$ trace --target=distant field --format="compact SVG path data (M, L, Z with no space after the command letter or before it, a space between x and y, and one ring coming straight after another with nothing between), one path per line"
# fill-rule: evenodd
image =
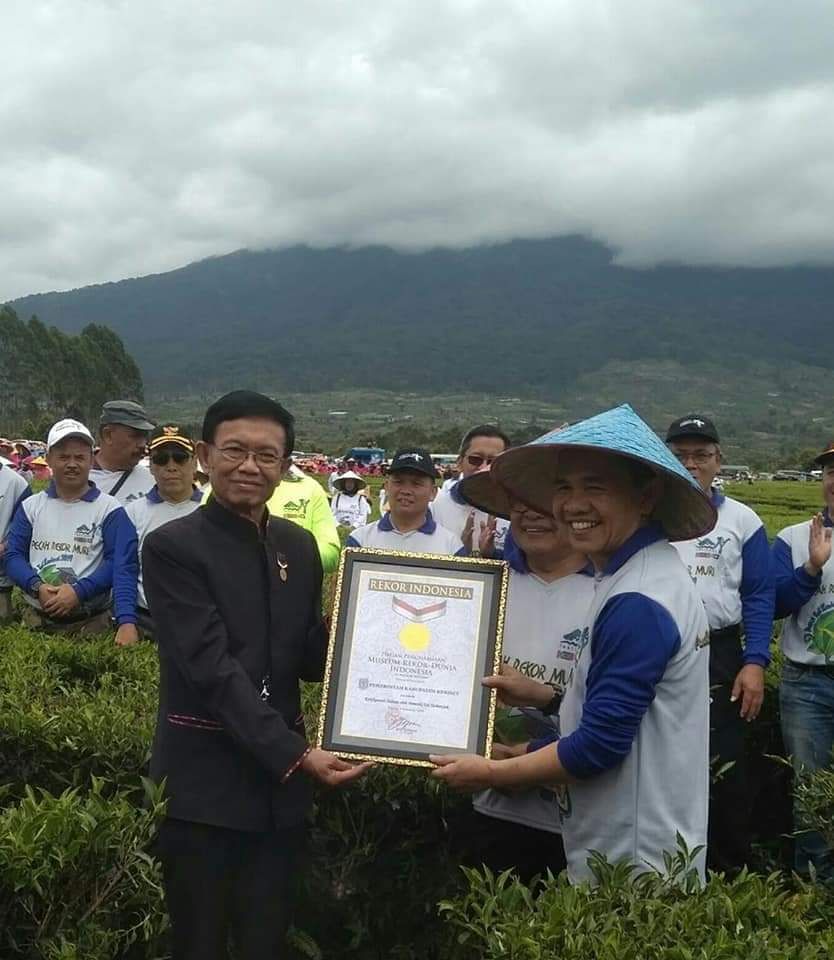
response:
M771 539L786 526L809 518L824 506L820 482L790 482L764 481L751 484L726 484L725 491L728 495L749 505L761 518Z
M755 366L743 376L729 378L718 368L687 368L672 362L611 362L599 371L580 377L561 399L539 395L504 396L498 393L501 378L497 376L495 393L466 392L460 383L450 383L448 390L400 393L373 388L371 379L366 386L311 393L289 392L276 386L273 392L296 416L298 450L316 450L341 455L352 446L375 445L396 430L404 442L414 442L407 435L412 430L436 439L443 447L430 444L437 453L455 451L459 439L472 424L498 422L516 443L537 436L564 422L572 422L618 404L627 396L632 406L661 435L669 423L683 412L698 410L715 418L722 438L722 449L726 463L749 464L755 469L772 471L780 467L802 467L801 450L819 450L834 433L834 417L819 415L832 407L828 393L806 398L789 385L816 381L810 368L790 366L775 381L772 372ZM147 396L148 408L155 417L199 424L214 395ZM440 440L452 432L455 442Z

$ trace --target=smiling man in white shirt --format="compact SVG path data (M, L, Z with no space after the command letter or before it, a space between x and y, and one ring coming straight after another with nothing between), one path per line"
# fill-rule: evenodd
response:
M93 437L85 425L70 418L54 424L47 438L47 460L54 476L48 488L22 501L15 512L8 534L6 553L7 572L12 581L23 590L28 604L23 617L28 626L42 631L84 634L109 630L111 591L117 628L116 642L120 644L136 635L134 598L138 563L135 529L118 501L97 489L89 480L92 457Z
M380 520L354 530L347 539L346 546L364 547L445 555L458 555L464 552L463 544L459 537L436 522L430 509L436 490L437 472L428 450L414 447L397 451L391 463L385 483L390 509Z

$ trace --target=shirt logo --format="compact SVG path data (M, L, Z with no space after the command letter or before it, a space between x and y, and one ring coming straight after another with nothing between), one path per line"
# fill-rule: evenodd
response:
M731 538L727 537L718 536L713 539L709 537L705 537L698 540L696 544L696 558L717 560L721 559L725 546L730 542Z
M557 687L563 693L572 683L577 665L589 641L590 632L588 626L583 629L576 629L564 635L559 644L556 656L557 664L553 671L550 683Z
M828 602L817 609L812 616L804 632L804 639L809 651L823 656L828 664L834 660L834 603Z
M558 658L571 661L578 662L589 640L589 627L582 629L576 629L564 635L559 645Z
M72 584L77 581L77 576L71 565L72 555L63 555L58 557L53 557L44 562L38 569L38 576L43 582L51 586L59 586L65 583Z
M75 543L80 543L91 544L99 527L99 523L93 522L89 525L83 524L76 528L74 536Z

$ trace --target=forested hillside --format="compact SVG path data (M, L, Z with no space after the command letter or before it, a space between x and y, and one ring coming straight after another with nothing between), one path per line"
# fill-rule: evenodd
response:
M21 299L14 304L18 312L75 333L89 323L106 324L119 333L143 369L150 390L216 390L239 382L303 391L362 386L425 392L453 385L470 389L523 393L558 399L578 379L612 362L676 361L691 366L718 364L729 376L744 375L763 361L776 367L789 360L830 369L834 355L821 348L834 311L834 270L811 268L775 269L700 269L666 266L642 271L614 265L611 251L597 243L575 237L535 241L516 241L496 246L406 254L383 248L317 250L304 247L262 252L240 252L199 262L170 273Z
M0 307L0 432L27 436L31 438L43 436L49 425L61 416L74 416L91 425L97 423L102 402L118 397L141 400L143 396L142 378L138 368L127 352L119 336L105 326L89 324L77 335L68 335L35 319L23 322L10 307Z

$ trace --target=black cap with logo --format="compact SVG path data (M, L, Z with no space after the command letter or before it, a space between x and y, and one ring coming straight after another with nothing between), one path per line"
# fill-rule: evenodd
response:
M666 441L668 443L681 439L696 438L702 438L715 443L719 443L719 436L715 426L712 421L702 415L690 414L674 421L667 430Z
M162 446L170 444L179 446L191 454L194 454L195 449L193 441L186 430L180 424L166 423L156 428L151 435L148 444L148 448L151 453Z
M428 451L424 448L412 447L398 450L395 454L388 469L389 474L399 471L410 470L424 474L434 479L438 476L436 468Z

